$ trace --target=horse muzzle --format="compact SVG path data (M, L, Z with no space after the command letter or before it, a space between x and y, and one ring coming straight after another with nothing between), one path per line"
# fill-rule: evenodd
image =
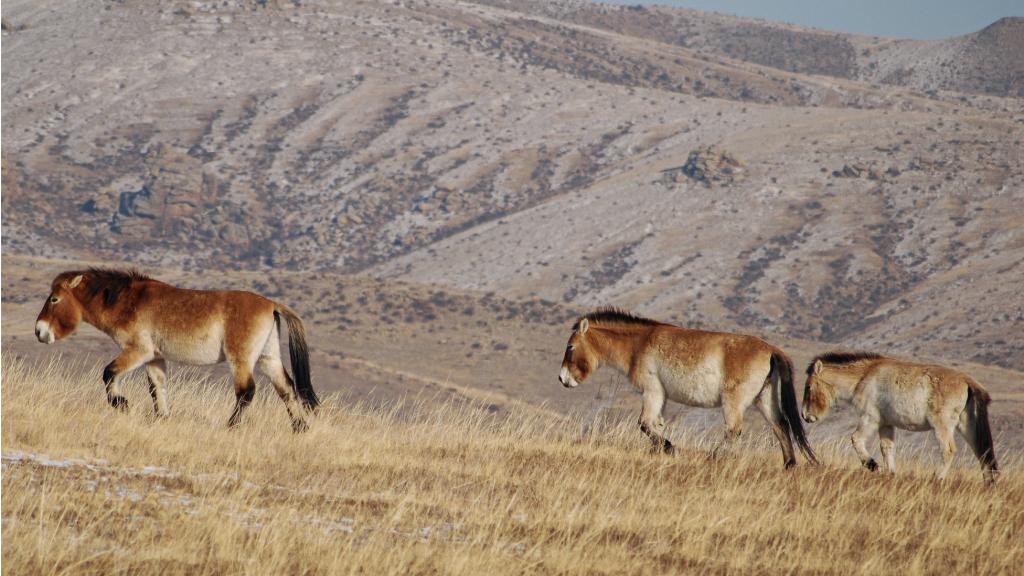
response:
M574 379L567 368L562 368L558 377L559 381L564 387L569 388L574 388L578 386L578 382Z
M38 341L45 344L51 344L55 342L56 338L48 323L43 321L38 321L35 328L35 334Z

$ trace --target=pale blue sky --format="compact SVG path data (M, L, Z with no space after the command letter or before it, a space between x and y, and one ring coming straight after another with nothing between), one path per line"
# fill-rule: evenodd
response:
M664 4L773 20L838 31L890 37L911 38L937 38L964 34L978 30L1005 16L1024 16L1024 0L736 0L653 0L633 1L611 0L619 4Z

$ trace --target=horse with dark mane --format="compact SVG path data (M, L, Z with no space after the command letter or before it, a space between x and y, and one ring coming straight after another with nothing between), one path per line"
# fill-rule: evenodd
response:
M121 354L104 368L103 377L108 401L116 409L127 410L127 401L121 392L119 381L123 375L145 365L156 415L168 416L165 386L167 360L194 365L210 365L225 361L230 364L236 396L236 404L229 420L229 427L237 424L255 392L254 370L257 365L269 378L286 406L295 432L307 429L305 412L314 410L319 403L311 382L308 351L304 326L296 313L286 306L251 292L239 291L212 291L177 288L134 271L92 268L85 270L63 272L53 280L50 293L37 319L35 333L39 341L49 344L69 336L83 320L110 336L121 349ZM281 359L278 329L282 318L287 326L290 343L290 355L294 380L285 371Z
M688 329L651 320L613 309L602 309L582 317L574 325L566 348L559 379L564 386L572 388L582 382L602 364L609 364L626 374L643 395L643 403L639 422L641 431L651 439L653 451L673 452L672 444L665 436L664 406L667 400L698 407L722 407L726 426L724 439L713 454L730 445L741 433L744 412L755 402L782 448L786 468L796 465L793 440L809 461L818 462L802 428L793 380L792 361L781 350L753 336Z
M887 472L895 474L895 444L897 428L912 431L932 430L942 451L943 463L937 474L940 479L947 475L956 452L955 432L959 433L972 448L987 480L995 481L998 471L988 413L991 397L982 385L961 371L937 365L905 361L865 352L831 352L817 356L808 366L804 403L804 418L809 424L823 419L837 400L845 400L854 405L859 415L859 424L851 437L851 442L863 465L873 472L879 466L867 449L866 441L873 433L878 432L883 464Z

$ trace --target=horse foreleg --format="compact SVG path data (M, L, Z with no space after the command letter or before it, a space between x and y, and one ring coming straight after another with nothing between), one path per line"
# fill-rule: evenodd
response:
M128 402L122 394L119 381L121 376L152 360L153 352L147 348L135 347L126 347L119 356L105 367L103 374L103 380L108 401L116 409L127 412Z
M639 423L641 431L648 436L652 443L651 453L658 453L663 452L669 454L674 453L674 446L665 436L665 423L663 413L665 401L665 392L661 383L652 378L643 384L643 405Z
M895 428L889 424L878 428L880 448L883 461L886 470L889 474L896 475L895 453Z
M851 436L851 441L854 449L858 455L863 466L872 472L878 470L878 464L871 455L866 446L866 441L872 432L878 428L878 423L872 418L865 414L862 418L858 427Z
M166 362L162 359L154 359L146 365L146 370L149 383L149 389L154 405L154 412L159 417L167 417L169 413L167 405L165 384L166 380Z

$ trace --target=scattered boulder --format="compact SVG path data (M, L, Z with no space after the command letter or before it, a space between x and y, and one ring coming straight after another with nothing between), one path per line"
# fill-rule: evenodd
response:
M686 163L682 166L673 168L663 171L663 180L667 183L679 183L685 178L695 180L709 187L714 183L730 184L739 179L744 171L744 163L729 152L714 146L704 146L690 152Z
M920 156L914 156L908 164L907 169L911 171L932 171L936 166L936 161Z
M852 164L844 164L843 168L832 172L832 176L838 178L859 178L868 171L868 167L859 163Z
M12 32L26 29L24 25L16 25L11 22L8 18L4 17L0 20L0 28L4 32Z
M850 164L846 164L839 170L834 170L831 177L838 178L866 178L873 181L881 181L886 179L886 177L894 177L900 174L900 170L894 167L890 167L884 171L876 166L859 163L854 163Z

